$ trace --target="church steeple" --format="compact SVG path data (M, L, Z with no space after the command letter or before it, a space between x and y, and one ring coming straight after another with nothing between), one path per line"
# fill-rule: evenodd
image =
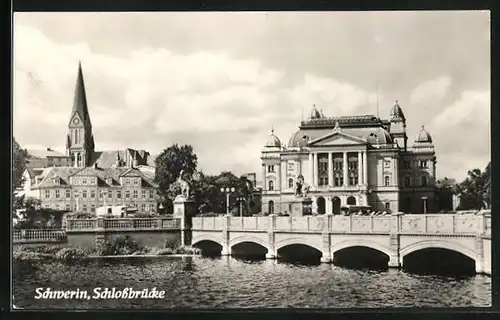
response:
M77 112L83 121L85 125L91 126L90 117L88 110L86 95L82 69L81 63L79 60L77 79L75 88L73 105L72 112L73 117Z
M73 157L73 163L75 167L81 167L90 166L92 157L94 150L94 140L92 131L92 127L88 110L86 94L81 63L79 61L76 85L75 89L72 109L70 121L68 126L67 145L67 154Z

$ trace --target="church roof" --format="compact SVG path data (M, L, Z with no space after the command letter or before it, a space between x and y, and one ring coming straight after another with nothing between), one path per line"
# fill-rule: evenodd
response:
M418 143L432 143L432 138L430 134L426 131L424 126L422 124L422 127L419 133L415 139L415 142Z
M74 96L73 107L72 112L72 116L76 113L78 113L85 125L91 125L90 116L88 110L85 87L82 70L81 63L79 63L78 70L77 78Z
M115 167L117 159L117 155L119 155L120 160L125 163L128 161L133 161L135 155L137 156L137 160L139 165L155 166L155 157L150 155L148 151L142 150L137 150L129 148L121 150L97 151L93 153L91 161L91 165L97 164L100 168L106 168Z
M28 157L40 158L55 157L67 157L66 155L50 148L45 148L47 149L27 149Z

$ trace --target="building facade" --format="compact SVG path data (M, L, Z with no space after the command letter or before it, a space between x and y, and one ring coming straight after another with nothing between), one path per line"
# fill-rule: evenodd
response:
M153 181L153 177L149 176L136 168L100 168L95 166L82 168L68 167L57 167L48 169L41 182L33 188L38 191L42 207L56 210L95 213L96 208L103 206L116 206L121 205L136 209L140 212L157 212L157 201L156 190L157 186Z
M303 181L303 187L308 189L308 196L312 201L312 213L339 213L343 206L368 206L377 211L400 211L418 213L432 212L437 210L435 183L436 169L436 158L431 136L423 126L410 147L406 130L406 119L400 106L396 101L387 120L372 115L339 117L326 117L314 107L307 121L302 121L297 132L293 133L287 146L283 145L278 137L272 132L261 152L262 168L261 174L262 184L262 213L276 213L303 214L295 209L297 203L302 203L303 197L296 195L297 183Z

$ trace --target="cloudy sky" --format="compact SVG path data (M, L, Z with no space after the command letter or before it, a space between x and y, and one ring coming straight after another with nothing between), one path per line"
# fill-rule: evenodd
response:
M202 13L16 13L14 20L14 63L13 124L14 136L24 148L52 148L63 151L71 109L78 63L81 59L97 150L108 150L128 147L145 149L156 155L174 142L193 145L202 169L210 174L230 169L236 173L259 172L260 151L273 125L278 136L285 145L299 124L303 113L307 114L314 103L327 116L376 114L377 91L380 116L387 118L394 100L398 100L406 115L409 140L413 140L423 124L434 139L438 161L438 176L463 178L468 170L474 167L484 168L490 158L490 47L489 12L344 12Z

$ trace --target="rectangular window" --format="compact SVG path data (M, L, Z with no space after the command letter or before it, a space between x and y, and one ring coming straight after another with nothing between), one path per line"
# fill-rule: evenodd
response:
M112 190L108 190L107 195L109 199L111 199L113 194L113 191Z
M59 204L55 204L55 205L54 209L57 210L59 210Z
M82 184L86 185L87 183L87 179L86 178L82 178Z
M129 185L130 183L130 179L128 178L125 179L125 184Z
M70 211L71 209L71 205L70 204L66 204L65 209L66 211Z
M96 193L95 190L91 190L90 192L90 196L91 198L95 198L96 197Z
M428 164L427 160L424 160L420 161L420 168L428 168Z
M144 204L141 204L141 211L144 212L146 211L146 204L142 203Z
M135 185L139 185L140 183L140 179L134 179L134 183Z
M138 190L133 190L133 198L136 199L138 198Z
M107 178L106 181L106 182L108 185L112 185L112 179L111 178Z
M45 190L45 198L50 198L50 190Z
M116 192L116 196L117 198L121 198L122 197L122 193L121 190L117 190Z
M150 210L151 212L155 212L156 210L156 205L154 204L150 204Z
M268 168L268 172L270 173L274 173L275 172L274 169L274 165L269 165Z
M74 196L75 198L79 198L80 194L79 195L79 190L74 190Z
M385 208L387 211L390 210L390 203L388 202L385 203Z
M319 177L319 186L328 186L328 177Z
M104 190L99 190L101 191L97 194L99 194L99 198L102 199L103 198L106 191Z
M55 198L60 198L60 190L56 189L55 192Z
M94 213L95 213L96 207L95 205L91 205L91 212Z
M82 190L82 198L87 198L87 190Z
M126 199L130 198L130 192L131 191L127 190L125 192L125 198L128 198Z
M76 202L73 206L73 210L76 211L77 211L77 206Z
M82 210L83 212L87 212L88 210L88 208L86 204L83 204L82 206Z
M146 198L146 190L142 189L141 192L141 196L142 198Z
M154 190L150 190L149 193L149 198L152 199L154 198Z
M65 194L66 198L70 198L71 196L71 190L69 189L68 188L65 192Z

